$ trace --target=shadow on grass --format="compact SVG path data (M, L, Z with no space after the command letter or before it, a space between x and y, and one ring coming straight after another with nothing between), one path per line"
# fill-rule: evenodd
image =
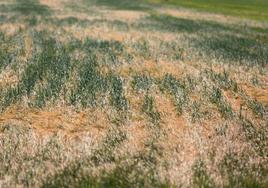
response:
M5 13L15 13L21 15L27 16L32 15L30 16L36 15L40 15L44 16L49 15L51 14L51 10L47 6L43 5L40 4L38 0L16 0L16 2L11 4L6 4L0 5L0 12Z
M213 21L195 20L174 17L172 16L160 14L153 14L150 16L142 19L137 23L132 26L138 30L153 31L167 32L172 33L176 33L197 34L197 38L190 39L192 45L209 57L213 56L217 58L229 61L234 61L242 63L246 62L252 65L268 65L268 43L266 38L259 32L254 30L250 27L246 28L246 29L239 26L227 25L219 23ZM240 36L236 34L240 32Z
M137 22L135 25L138 29L153 30L165 32L181 32L194 33L202 31L208 32L227 31L233 31L234 29L216 22L211 21L191 20L192 19L179 18L168 15L158 14L152 14L151 16L141 19L138 24Z
M159 175L154 168L150 160L152 160L150 157L143 154L138 155L133 157L126 161L122 160L114 163L115 167L110 170L101 170L98 174L94 175L91 171L84 171L83 168L89 169L93 167L87 159L80 161L75 161L61 171L47 178L41 187L51 188L62 187L73 187L86 188L90 187L99 188L135 188L149 187L162 188L175 187L168 180L164 179L160 179ZM105 165L103 163L99 165Z
M256 39L252 38L241 37L229 34L221 35L204 36L201 40L196 43L196 46L209 56L213 55L217 58L224 59L224 60L241 62L243 63L245 60L250 63L247 65L263 65L263 66L268 64L268 44L264 42L257 41Z
M102 27L104 24L108 26L108 27L115 28L122 31L128 31L129 27L129 24L125 22L118 20L97 19L91 20L85 19L81 19L74 17L71 16L66 18L60 19L55 19L57 18L51 19L43 19L46 23L50 23L54 24L58 26L67 26L78 25L79 27L83 27L98 26Z
M113 9L124 10L149 10L150 8L148 5L147 7L145 3L140 0L133 1L131 0L83 0L87 3L93 3L100 6L106 6Z

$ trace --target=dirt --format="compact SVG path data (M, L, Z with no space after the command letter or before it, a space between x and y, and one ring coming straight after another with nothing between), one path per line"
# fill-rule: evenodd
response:
M106 116L104 116L104 113L98 110L85 110L78 112L68 107L58 107L51 109L43 109L43 110L24 107L13 106L9 108L1 115L0 120L0 124L17 123L25 125L29 125L41 134L45 134L59 131L64 132L68 135L78 134L79 133L88 132L93 135L104 135L110 123L107 120Z

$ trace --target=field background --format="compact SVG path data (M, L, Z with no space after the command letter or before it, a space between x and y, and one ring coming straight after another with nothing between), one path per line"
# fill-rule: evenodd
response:
M234 0L236 1L230 0L193 0L187 1L189 0L148 0L148 2L150 2L158 4L167 4L174 5L180 7L186 7L204 11L216 13L222 13L226 15L231 15L238 16L244 18L249 18L258 20L267 21L268 17L268 2L265 0Z
M0 0L0 187L268 187L268 13L268 2L263 0L214 1L210 0L143 0L132 1L124 0Z

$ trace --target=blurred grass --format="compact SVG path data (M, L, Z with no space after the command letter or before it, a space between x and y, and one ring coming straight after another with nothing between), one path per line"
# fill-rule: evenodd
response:
M184 7L205 11L216 13L221 13L226 15L230 15L237 16L242 18L246 18L258 20L263 21L268 21L268 1L266 0L145 0L150 3L163 4L167 4Z
M50 15L51 13L51 11L48 6L40 4L41 3L37 0L17 0L13 3L9 4L4 4L0 5L0 12L5 13L17 13L18 15L25 16L41 15L42 16Z
M156 5L170 5L178 7L182 7L191 8L203 11L215 13L219 13L227 15L237 16L243 18L247 18L262 21L268 21L268 0L234 0L236 1L230 0L139 0L135 1L125 0L85 0L85 2L91 3L95 3L99 5L103 5L113 9L136 10L150 10L151 4Z

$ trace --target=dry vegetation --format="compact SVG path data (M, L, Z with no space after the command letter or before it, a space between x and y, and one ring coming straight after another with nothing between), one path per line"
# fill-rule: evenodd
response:
M213 14L184 9L179 9L120 1L68 0L1 0L0 5L0 187L216 187L268 187L268 23Z

